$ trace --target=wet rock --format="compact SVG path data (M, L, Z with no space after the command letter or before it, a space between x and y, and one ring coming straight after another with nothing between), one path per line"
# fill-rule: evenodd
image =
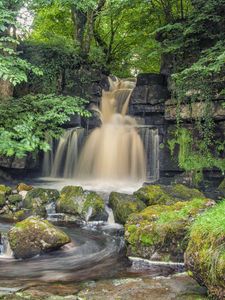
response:
M148 207L139 213L130 215L125 226L125 238L128 244L128 255L141 257L150 259L154 259L155 256L157 260L170 261L182 261L184 252L187 246L187 234L190 227L195 218L207 208L215 203L214 201L207 199L194 199L190 201L177 202L172 205L153 205Z
M205 198L205 196L199 190L190 188L184 185L180 184L176 184L171 186L155 185L147 185L142 187L137 191L134 194L137 198L146 203L148 206L157 204L160 205L170 205L179 201L185 201L190 200L194 198Z
M28 185L24 183L20 183L16 186L18 187L16 188L18 192L25 191L29 191L33 189L34 188L30 185Z
M47 214L45 206L48 203L55 201L59 198L59 193L56 189L52 189L35 188L29 191L28 191L23 202L23 208L30 209L35 215L39 215L40 216L45 217Z
M223 179L218 188L218 190L223 194L221 195L225 196L225 179Z
M107 220L107 216L105 212L104 205L104 200L95 192L85 191L79 186L65 186L60 193L60 197L56 204L56 211L60 213L65 213L79 216L83 219L87 221L88 220Z
M28 258L47 252L57 249L66 244L70 242L70 238L62 231L47 221L41 219L37 217L30 217L25 220L16 224L9 232L8 235L9 242L15 258Z
M129 215L135 212L139 212L145 208L146 206L143 202L138 199L133 195L124 194L122 193L112 192L109 197L109 205L112 209L114 214L115 221L118 223L125 224L126 221Z
M190 238L187 249L185 253L185 264L190 273L201 285L206 286L210 294L216 299L225 300L225 225L224 227L225 221L224 215L225 209L225 200L209 210L197 219L192 226L190 232Z

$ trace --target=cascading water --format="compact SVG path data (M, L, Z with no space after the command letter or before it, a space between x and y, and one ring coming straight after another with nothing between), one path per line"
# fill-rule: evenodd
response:
M142 141L137 129L137 124L134 118L126 115L132 90L134 86L134 82L129 82L117 80L115 81L109 79L110 85L109 91L103 91L101 106L98 111L102 122L101 128L95 128L89 136L82 150L78 163L76 173L76 177L80 179L120 180L135 180L144 181L146 174L146 157Z
M159 142L158 129L150 126L139 125L134 118L126 114L128 109L130 97L136 82L120 80L113 80L109 77L109 82L110 86L109 91L103 91L102 99L100 108L93 108L98 113L102 123L101 127L88 131L83 128L74 128L67 130L59 140L50 140L52 151L45 153L43 164L43 175L54 178L75 179L77 183L84 185L88 184L94 180L96 185L91 184L90 189L101 187L97 183L105 182L115 188L116 182L124 186L123 182L131 181L132 185L136 182L142 182L146 180L152 182L158 180L159 176Z
M75 173L75 169L77 164L79 151L83 139L84 133L84 128L73 128L66 131L63 135L58 141L56 147L53 140L50 141L50 145L53 150L45 153L43 163L43 176L57 177L70 178L74 177Z

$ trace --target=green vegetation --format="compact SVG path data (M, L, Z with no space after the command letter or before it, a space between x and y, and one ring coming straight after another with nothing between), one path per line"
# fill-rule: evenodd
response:
M125 226L125 236L129 246L128 253L134 256L139 256L152 259L151 258L156 252L162 261L163 260L168 259L178 261L183 259L183 254L187 246L187 236L188 230L193 221L209 204L209 199L198 199L196 198L190 201L178 202L172 205L155 205L149 206L139 213L131 214L128 219Z
M225 246L224 242L225 236L225 217L224 213L225 209L225 200L220 203L200 216L193 224L190 229L190 238L187 250L185 255L187 268L191 271L192 276L199 282L207 287L210 293L220 299L224 299L225 283L224 279L225 269Z
M147 206L135 196L116 192L111 192L110 196L109 197L109 206L112 208L115 219L117 223L125 224L130 214L141 211Z
M29 95L19 99L10 99L0 104L0 116L7 116L7 118L1 118L0 123L0 137L1 141L0 146L0 154L11 156L15 155L21 157L30 152L34 152L38 150L42 150L47 151L49 148L48 139L51 137L59 137L63 130L62 128L62 124L69 120L71 115L76 113L85 116L91 115L85 109L85 100L78 97L63 96L55 95L43 95L39 94L34 96Z
M134 194L136 197L148 205L148 206L157 204L158 205L168 205L176 203L174 202L190 200L194 198L204 198L204 195L198 190L189 188L181 184L176 184L171 186L155 185L147 185L142 187L137 191Z

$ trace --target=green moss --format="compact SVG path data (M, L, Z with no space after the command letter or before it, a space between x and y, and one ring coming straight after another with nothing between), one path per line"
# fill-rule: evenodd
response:
M186 263L188 268L196 279L207 287L211 293L220 299L224 299L225 295L225 280L224 276L225 272L225 200L208 211L207 211L196 220L191 227L190 232L190 239L186 253Z
M93 211L92 210L92 215L94 216L102 212L103 211L105 206L104 201L97 193L93 192L87 192L85 196L85 201L83 207L83 213L87 213L89 209L89 207L92 207Z
M4 185L0 185L0 194L7 195L9 195L12 191L13 190L9 187Z
M16 258L27 258L51 250L56 249L65 244L70 242L70 238L63 232L47 221L41 219L37 217L30 217L18 223L8 232L8 237L10 245Z
M3 207L5 204L6 199L5 195L0 193L0 207Z
M12 204L16 204L22 201L22 195L18 194L13 194L15 195L10 195L8 198L9 203Z
M203 194L199 191L197 189L193 189L181 184L176 184L172 186L152 185L144 186L134 193L135 196L139 199L147 204L148 206L153 205L170 205L174 203L179 201L183 201L190 200L194 198L205 198Z
M198 190L194 188L190 188L184 185L180 184L176 184L171 187L170 195L171 194L175 197L180 199L189 200L195 198L205 198L204 194L202 193Z
M123 194L123 193L112 192L109 197L109 206L112 208L116 222L123 224L125 224L126 221L129 215L135 212L139 212L145 208L145 204L134 196L132 195Z
M138 255L150 258L154 251L160 251L165 254L172 253L173 256L179 256L183 254L187 246L187 240L186 236L189 228L194 219L205 209L209 206L209 199L194 199L190 201L178 202L170 206L164 205L156 205L150 206L138 213L130 215L125 226L125 237L129 245L132 246L133 255ZM149 249L145 248L149 245ZM144 255L143 252L143 246L144 250Z

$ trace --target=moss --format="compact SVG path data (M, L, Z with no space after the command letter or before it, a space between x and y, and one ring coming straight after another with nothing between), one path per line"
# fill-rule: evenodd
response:
M13 190L9 187L5 185L0 185L0 194L6 195L10 195L12 191Z
M5 195L0 193L0 208L4 206L6 201L6 199Z
M225 212L225 200L206 212L195 221L191 227L190 232L190 239L185 256L185 260L188 270L192 272L194 278L200 283L206 286L209 290L211 294L222 300L225 298Z
M160 251L165 254L171 254L171 258L177 256L178 260L182 259L183 254L187 246L187 240L186 236L189 228L194 219L200 213L212 203L207 199L194 199L190 201L178 202L170 206L164 205L156 205L150 206L138 213L130 215L125 226L125 237L132 250L130 254L150 258L156 252Z
M103 211L105 206L104 201L97 193L93 192L87 192L86 194L85 201L83 207L83 214L87 213L89 209L89 207L92 207L93 211L92 210L92 215L95 216Z
M144 186L134 193L135 196L139 199L147 204L148 206L153 205L170 205L179 201L185 201L190 200L194 198L205 198L205 197L199 190L190 188L184 185L180 184L176 184L172 186L152 185L150 185Z
M173 197L185 200L189 200L195 198L205 198L204 194L198 190L194 188L190 188L182 184L176 184L172 186L171 185L171 189L170 193Z
M56 204L56 208L57 212L61 212L71 214L78 215L85 219L89 208L92 208L91 218L94 218L103 212L104 212L104 201L97 193L88 191L84 191L81 186L67 186L63 188L61 192L60 197Z
M9 203L12 204L16 204L22 201L22 195L18 194L13 194L15 195L10 195L8 198Z
M134 196L115 192L112 192L109 197L109 206L112 208L116 222L123 224L125 224L126 221L129 215L135 212L139 212L145 208L145 204Z
M16 258L26 258L52 250L56 249L60 247L65 244L70 242L70 238L63 232L47 221L36 217L30 217L18 223L8 232L8 237L11 248Z

